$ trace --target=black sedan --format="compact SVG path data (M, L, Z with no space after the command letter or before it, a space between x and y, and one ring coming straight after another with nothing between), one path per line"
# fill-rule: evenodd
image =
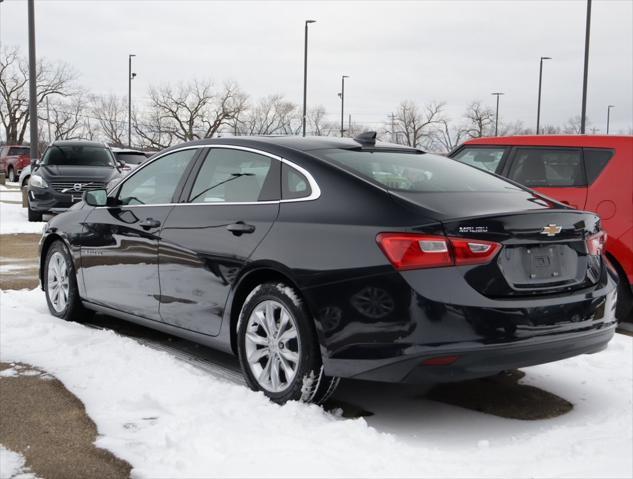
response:
M352 139L312 138L228 138L203 140L171 147L139 167L112 189L86 192L83 203L48 222L41 243L41 283L52 315L81 322L96 310L238 355L248 385L280 403L290 400L322 402L332 393L341 377L393 382L450 381L493 375L503 370L548 362L604 349L615 330L616 276L603 255L604 237L597 215L574 210L482 170L415 149L376 142L371 132Z

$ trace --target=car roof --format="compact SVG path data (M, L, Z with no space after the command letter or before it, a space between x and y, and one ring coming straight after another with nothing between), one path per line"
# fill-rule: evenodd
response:
M168 149L173 149L196 145L206 145L223 144L250 147L263 147L272 146L304 152L315 150L340 148L345 149L358 148L364 146L373 150L378 150L383 149L387 150L420 151L414 148L406 146L377 141L374 145L370 145L364 144L351 138L343 138L312 136L308 137L292 136L227 136L204 139L172 146Z
M56 146L93 146L98 147L109 148L107 144L100 142L84 140L56 140L50 144Z
M511 146L516 145L576 147L613 147L619 144L628 142L629 144L633 143L633 136L627 135L519 135L515 136L495 137L485 137L468 140L464 142L464 145L492 145Z

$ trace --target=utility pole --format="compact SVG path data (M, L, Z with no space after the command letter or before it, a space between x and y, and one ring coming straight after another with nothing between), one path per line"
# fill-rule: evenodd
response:
M610 110L616 106L614 105L608 105L607 114L606 132L607 136L609 134L610 124Z
M342 80L342 84L340 96L341 100L341 113L340 134L342 138L344 135L344 91L345 79L350 77L346 75L342 75L341 80Z
M51 129L50 114L49 100L47 95L46 100L47 119L48 135L48 143L50 144L52 141Z
M28 17L29 73L29 110L30 132L30 148L31 164L39 158L38 143L39 138L38 131L37 105L36 62L35 24L34 13L34 0L28 0Z
M132 72L132 57L137 56L134 54L129 54L128 57L128 118L128 148L131 148L131 117L132 100L131 98L132 92L131 88L132 82L136 75L137 74Z
M494 92L490 94L497 97L496 98L496 105L495 126L495 138L498 134L498 129L499 109L499 97L505 93L501 92Z
M537 111L536 134L539 135L540 131L540 121L541 99L542 81L543 61L553 59L550 57L540 57L539 80L538 90Z
M585 134L586 120L587 85L588 79L589 52L590 38L591 7L592 0L587 0L586 26L585 43L584 65L583 78L582 106L581 111L581 127L580 125L581 134Z
M349 114L348 117L348 131L351 131L351 114Z
M391 142L393 143L397 143L397 138L395 130L395 114L393 113L390 114L391 122Z
M307 72L308 50L308 25L312 23L316 23L316 20L306 20L305 23L304 53L304 73L303 96L303 102L302 125L302 136L305 137L306 135L306 126L307 104Z

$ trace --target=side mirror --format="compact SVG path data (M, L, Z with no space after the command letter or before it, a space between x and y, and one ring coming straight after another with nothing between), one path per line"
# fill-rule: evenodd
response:
M33 171L38 168L40 164L40 160L38 159L32 159L31 162L31 170Z
M84 192L83 197L84 202L90 206L98 207L101 206L106 206L108 201L107 192L105 189L97 189L93 190Z
M121 169L125 167L126 166L126 162L124 160L118 159L117 160L119 168L121 168Z

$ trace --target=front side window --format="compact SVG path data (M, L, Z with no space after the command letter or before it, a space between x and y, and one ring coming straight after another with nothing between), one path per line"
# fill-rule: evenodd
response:
M182 176L188 168L197 151L195 148L171 153L161 157L150 164L140 169L122 184L117 197L123 205L130 205L165 204L172 202L174 194Z
M581 149L557 149L535 148L518 148L516 152L508 177L528 187L574 187L586 185L585 174L582 162Z
M327 150L314 150L310 153L316 155L389 190L408 192L453 192L476 191L499 192L519 189L510 183L481 170L461 163L450 158L423 153L403 151L392 151L329 149Z
M470 147L466 146L451 158L456 160L487 171L493 172L497 172L498 167L507 148L501 147L493 147L489 148L477 147Z
M271 174L275 160L269 157L255 153L236 149L220 148L210 149L200 169L191 192L189 201L193 203L220 203L253 202L277 199L273 190L278 190L279 176L278 169L276 175Z
M78 166L101 167L114 167L114 161L110 150L104 147L91 145L51 145L46 151L42 160L42 165L49 166Z

